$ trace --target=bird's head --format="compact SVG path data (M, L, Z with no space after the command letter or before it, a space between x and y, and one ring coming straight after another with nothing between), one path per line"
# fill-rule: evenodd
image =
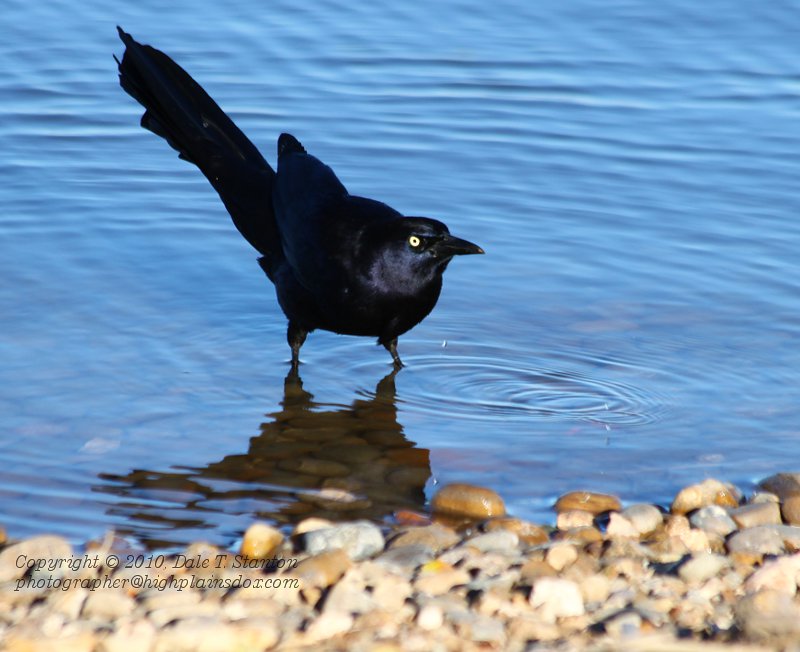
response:
M391 241L391 249L403 251L403 257L410 261L413 266L444 268L453 257L458 255L483 254L483 249L472 242L452 236L444 223L430 218L420 217L406 217L393 221L385 234Z
M412 293L421 285L432 283L440 285L441 275L454 256L485 253L478 245L451 235L446 225L437 220L421 217L402 217L374 224L370 233L368 250L372 252L370 268L372 275L381 280L383 284Z

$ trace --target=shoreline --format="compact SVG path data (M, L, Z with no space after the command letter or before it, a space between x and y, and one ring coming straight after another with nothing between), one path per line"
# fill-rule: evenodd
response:
M693 651L796 650L800 644L800 474L785 473L766 478L746 501L735 486L713 479L681 489L668 509L648 504L623 505L618 497L582 491L561 495L555 506L555 525L542 525L506 516L502 498L491 490L467 485L443 486L431 500L432 515L400 511L395 525L383 528L367 521L335 522L309 516L287 534L265 523L255 523L245 532L240 550L231 551L198 541L176 555L132 550L112 534L78 552L62 537L46 534L11 542L0 536L0 649L16 651L159 652L286 649L369 650L655 650Z

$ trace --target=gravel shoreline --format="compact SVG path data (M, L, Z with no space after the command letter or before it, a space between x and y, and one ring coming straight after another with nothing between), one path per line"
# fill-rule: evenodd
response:
M506 516L502 498L491 490L467 485L447 485L432 498L432 515L400 512L390 529L364 521L337 523L309 517L287 533L257 522L246 531L240 550L228 551L199 541L179 554L165 555L130 549L112 535L77 551L62 537L46 535L8 542L0 530L0 649L15 651L153 652L323 649L330 650L596 650L677 651L800 650L800 474L784 473L766 478L746 501L734 486L712 479L682 489L669 507L641 504L623 506L617 497L580 491L564 495L555 503L555 525L540 525ZM359 498L341 493L342 505Z

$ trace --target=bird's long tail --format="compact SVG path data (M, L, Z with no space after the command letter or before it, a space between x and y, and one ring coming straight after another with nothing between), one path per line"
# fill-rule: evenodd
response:
M184 159L197 165L219 194L231 216L236 227L252 246L266 256L275 253L279 241L272 205L272 189L275 173L253 144L194 79L168 56L156 49L139 43L118 27L119 35L126 47L122 61L117 60L121 87L146 109L141 120L142 126L165 139Z

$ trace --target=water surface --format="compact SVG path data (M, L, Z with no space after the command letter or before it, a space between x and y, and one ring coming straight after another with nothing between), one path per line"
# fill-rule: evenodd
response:
M187 2L122 4L8 1L4 9L0 94L0 520L13 537L54 530L79 542L112 528L148 545L162 548L201 538L229 545L255 517L285 524L311 513L386 519L400 507L422 508L437 483L465 481L496 488L516 516L548 519L551 501L561 492L584 487L663 504L681 485L713 475L744 487L775 471L794 470L799 454L800 231L800 91L796 37L799 18L789 3L729 8L723 3L540 2L315 4L306 10L289 4ZM206 179L138 125L140 110L118 87L112 53L121 54L116 25L170 53L207 88L272 162L277 134L288 130L334 169L352 192L381 199L408 214L431 215L486 249L488 255L453 261L436 311L399 343L407 368L392 377L387 353L369 340L315 332L303 348L301 378L289 377L285 324L270 287ZM339 490L358 497L345 508L335 500Z

